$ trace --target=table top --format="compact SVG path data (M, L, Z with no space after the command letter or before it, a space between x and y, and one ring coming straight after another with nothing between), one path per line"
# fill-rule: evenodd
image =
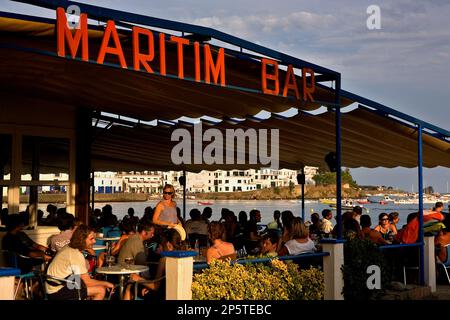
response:
M106 250L107 248L107 246L105 245L94 245L93 248L93 250Z
M120 239L120 237L96 237L96 240L105 241L116 241Z
M110 267L107 267L109 266L97 268L96 271L97 273L106 274L131 274L144 272L149 270L149 267L141 265L132 265L128 268L124 265L114 265Z

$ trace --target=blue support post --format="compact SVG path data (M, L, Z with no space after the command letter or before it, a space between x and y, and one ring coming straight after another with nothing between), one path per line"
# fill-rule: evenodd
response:
M418 178L419 200L419 242L423 244L419 247L420 254L419 252L420 260L420 271L419 276L420 284L422 287L425 283L424 268L424 247L423 218L423 181L422 158L422 125L418 123Z
M341 79L340 75L336 78L335 89L335 103L338 105L335 107L336 139L336 195L337 227L337 239L342 240L342 218L341 214L342 208L341 209L342 198L342 194L341 190L342 186L341 167L341 122L340 101Z
M304 223L305 221L305 199L304 195L305 187L304 189L305 181L305 174L304 167L303 165L301 169L302 179L301 189L302 195L301 201L302 215L302 219Z

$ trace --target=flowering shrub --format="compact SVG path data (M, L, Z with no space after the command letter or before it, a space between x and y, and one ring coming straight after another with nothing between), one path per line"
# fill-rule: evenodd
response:
M200 274L195 274L193 279L192 288L193 300L304 300L323 299L324 287L324 277L323 272L316 268L311 268L307 270L299 270L298 266L290 261L285 263L274 258L269 265L259 264L248 264L244 265L234 264L225 261L215 260Z

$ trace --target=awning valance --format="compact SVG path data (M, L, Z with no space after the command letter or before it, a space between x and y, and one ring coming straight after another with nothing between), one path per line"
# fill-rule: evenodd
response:
M369 109L359 108L342 115L342 165L349 168L364 167L417 167L417 130L397 120L379 115ZM250 117L241 122L224 121L214 125L204 122L203 129L214 128L220 130L225 137L225 129L279 129L279 162L281 168L298 169L303 165L314 166L326 166L324 159L327 154L335 149L335 115L331 111L316 116L302 112L290 118L273 115L270 119L263 120ZM178 168L171 162L171 149L177 142L171 141L171 133L177 128L185 128L191 131L194 138L192 125L179 124L175 126L159 125L152 128L130 128L119 126L114 126L100 134L93 144L93 164L95 170L142 170L146 169L165 170ZM423 138L423 166L428 167L444 166L450 168L450 143L424 133ZM191 171L228 169L260 168L259 164L231 165L223 164L201 165L187 164L179 167ZM203 148L211 142L202 142Z

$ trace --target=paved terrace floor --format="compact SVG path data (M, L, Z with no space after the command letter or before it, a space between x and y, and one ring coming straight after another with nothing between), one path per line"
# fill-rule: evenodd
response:
M381 300L450 300L450 285L446 285L437 285L437 289L435 293L431 293L430 287L422 287L415 285L407 285L406 290L398 291L388 290L386 294Z

